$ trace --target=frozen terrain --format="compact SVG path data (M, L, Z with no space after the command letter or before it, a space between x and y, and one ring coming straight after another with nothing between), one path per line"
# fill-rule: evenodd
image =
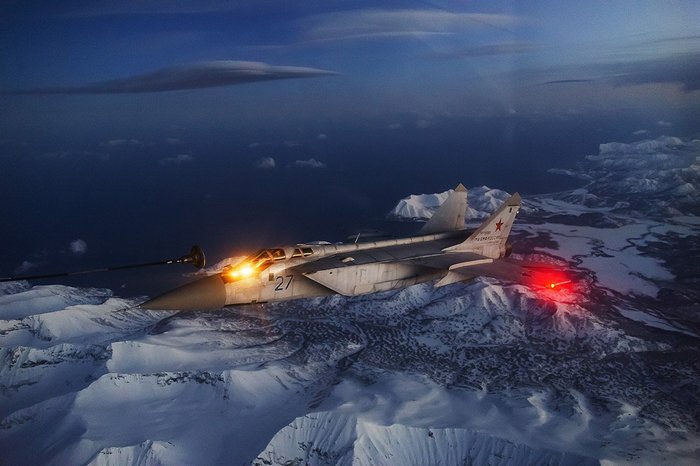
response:
M698 195L700 142L667 137L630 144L609 143L568 173L586 185L577 190L527 198L513 233L514 256L560 265L580 277L574 284L554 290L534 289L484 278L435 289L430 282L396 291L351 298L338 296L196 313L141 311L136 300L119 299L108 290L11 283L0 290L0 464L178 465L182 464L455 465L697 464L700 453L700 288ZM402 199L391 216L427 219L447 193ZM469 190L472 219L486 216L508 193L483 187Z
M401 200L387 216L389 219L413 221L414 220L426 220L430 218L435 211L445 200L453 190L449 190L442 193L411 195ZM504 191L496 189L492 189L486 186L470 188L468 192L468 207L466 216L467 222L471 219L482 219L487 217L503 202L509 197L508 193Z

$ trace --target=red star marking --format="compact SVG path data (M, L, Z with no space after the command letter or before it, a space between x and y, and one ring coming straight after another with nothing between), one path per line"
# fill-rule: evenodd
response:
M495 224L496 228L496 231L501 231L501 228L503 224L503 223L500 218L499 221Z

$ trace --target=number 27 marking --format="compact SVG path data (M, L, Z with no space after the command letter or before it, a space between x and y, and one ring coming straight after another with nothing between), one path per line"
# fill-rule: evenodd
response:
M288 289L291 284L293 277L292 275L282 276L281 275L276 277L275 282L276 282L275 291L283 291ZM285 280L286 282L286 287L285 284Z

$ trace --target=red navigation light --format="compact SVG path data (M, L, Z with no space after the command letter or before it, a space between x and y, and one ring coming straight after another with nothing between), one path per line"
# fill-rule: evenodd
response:
M539 287L551 290L554 290L565 284L571 283L571 280L563 272L553 268L542 268L531 273L530 286Z
M550 288L553 289L556 287L566 284L571 283L571 280L562 280L564 281L555 282L551 282L549 285Z

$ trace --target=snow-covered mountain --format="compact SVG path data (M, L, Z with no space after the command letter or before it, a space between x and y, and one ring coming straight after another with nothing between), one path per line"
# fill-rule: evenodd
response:
M398 203L387 216L389 219L396 220L412 221L421 220L428 220L453 190L449 190L441 193L431 194L408 195L408 197L401 199ZM503 190L494 189L484 186L468 189L468 206L466 217L467 221L475 219L482 219L487 217L511 195Z
M552 172L574 176L586 181L586 188L574 192L569 198L583 200L585 205L598 207L607 206L619 211L628 211L635 210L647 216L657 216L661 218L689 213L700 215L700 140L683 140L679 138L663 136L653 140L644 140L633 143L609 143L600 145L599 154L587 156L585 161L581 162L577 170L563 170L551 169ZM588 197L581 199L581 194Z
M139 301L115 298L109 290L4 283L0 296L0 464L81 464L104 465L255 464L368 465L483 464L500 465L559 464L696 464L700 453L700 303L698 253L700 218L694 214L693 190L676 191L683 181L696 187L698 142L670 137L630 144L607 144L570 174L587 180L579 190L527 198L513 234L515 256L558 264L575 270L580 278L573 285L553 290L537 289L486 279L434 289L431 282L396 291L350 298L337 296L195 313L143 311L135 307ZM403 216L426 219L444 193L422 201L410 197L394 211ZM469 190L470 205L488 214L507 193L482 187ZM631 190L630 170L657 187L643 193ZM415 208L410 215L400 214L409 203Z

